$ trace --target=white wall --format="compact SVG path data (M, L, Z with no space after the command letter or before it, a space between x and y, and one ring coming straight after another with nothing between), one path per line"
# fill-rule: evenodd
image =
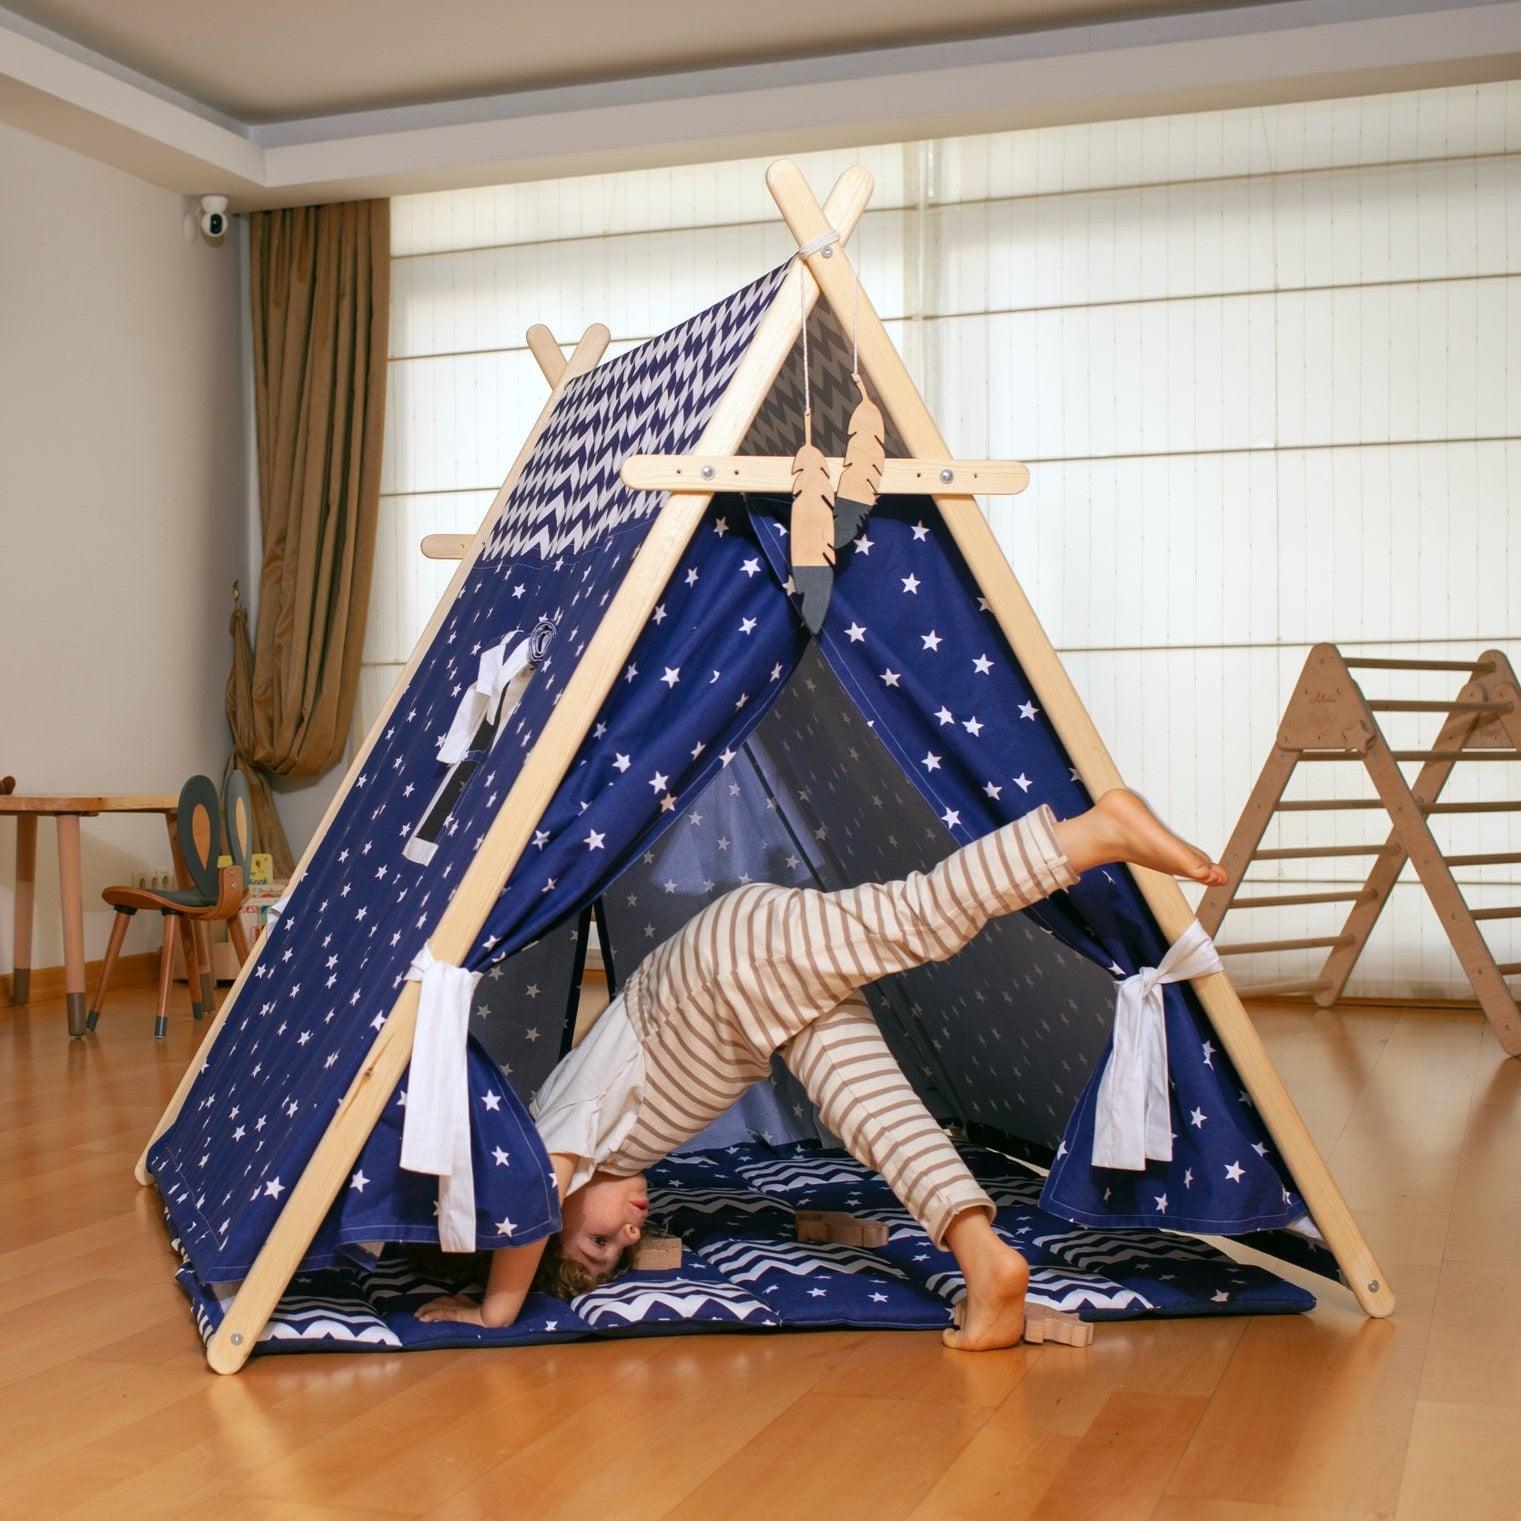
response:
M1063 127L810 156L801 161L820 192L846 163L867 162L879 188L853 248L869 287L956 450L1029 460L1031 491L989 505L995 529L1128 778L1208 847L1222 847L1271 743L1282 705L1311 642L1328 638L1370 652L1472 654L1521 630L1521 294L1521 83ZM451 572L417 554L425 532L474 529L543 399L543 384L521 335L537 319L570 340L590 321L607 321L620 345L657 332L786 256L791 244L764 190L760 160L405 197L393 202L392 362L380 539L359 719L376 711ZM1351 991L1461 995L1466 988L1418 885L1401 884ZM1225 939L1331 933L1334 909L1240 915ZM1441 834L1471 850L1521 849L1521 824L1502 816L1446 820ZM1521 902L1521 879L1511 867L1462 872L1475 904ZM1474 765L1449 787L1453 799L1521 789L1521 775ZM1316 820L1325 843L1370 838L1367 815ZM1391 678L1369 693L1450 696L1450 683ZM1521 923L1490 926L1501 960L1521 960ZM1242 968L1243 981L1303 973L1287 956ZM1412 743L1435 731L1430 719L1393 719L1394 733Z
M185 242L182 198L11 128L0 127L0 772L14 773L22 791L175 791L192 771L219 775L229 745L221 696L231 648L225 631L233 577L248 581L238 246ZM112 916L98 898L102 886L170 865L162 819L100 817L83 823L87 956L101 956ZM40 825L34 967L61 964L55 842L50 821ZM0 820L0 967L11 967L14 824ZM126 949L150 949L160 929L141 915Z

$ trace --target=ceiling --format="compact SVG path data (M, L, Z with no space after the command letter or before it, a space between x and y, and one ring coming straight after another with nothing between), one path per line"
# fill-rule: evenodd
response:
M550 5L513 0L237 0L10 0L11 12L243 123L256 124L709 68L1027 32L1099 22L1233 8L1245 0L976 0L767 0L766 4L696 3L692 0L566 0Z
M0 0L0 124L35 134L183 195L225 194L236 211L587 174L1089 121L1118 120L1293 100L1326 100L1521 76L1521 0L971 0L556 0L10 0Z

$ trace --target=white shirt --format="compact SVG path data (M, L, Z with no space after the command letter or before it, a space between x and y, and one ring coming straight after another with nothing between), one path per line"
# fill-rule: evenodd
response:
M582 1042L554 1068L529 1107L547 1151L575 1157L575 1167L563 1193L566 1198L589 1180L603 1159L617 1151L632 1127L642 1100L645 1082L644 1053L619 994Z

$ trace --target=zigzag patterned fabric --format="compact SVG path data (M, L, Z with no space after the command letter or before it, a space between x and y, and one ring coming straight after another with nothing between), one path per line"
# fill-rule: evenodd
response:
M468 1063L478 1242L487 1248L534 1241L559 1225L546 1156L523 1106L568 1042L582 913L600 897L609 934L603 951L623 974L694 909L737 881L766 879L829 887L908 871L1044 801L1070 815L1089 800L937 512L915 498L884 499L840 562L828 623L812 648L789 597L783 502L717 498L704 517L466 960L482 972ZM648 532L661 497L627 491L616 476L627 455L691 450L781 284L779 268L692 321L570 383L472 568L265 947L180 1116L149 1157L208 1316L211 1289L246 1274L427 939L465 874ZM1053 1161L1043 1200L1051 1214L1097 1229L1171 1227L1229 1234L1283 1227L1304 1208L1190 992L1167 989L1176 1156L1139 1174L1091 1167L1092 1097L1112 1015L1112 978L1158 960L1166 946L1126 873L1106 870L989 933L955 960L877 985L871 997L895 1051L938 1115L995 1133L1004 1149ZM303 1261L308 1272L375 1260L375 1243L436 1242L435 1180L399 1168L404 1078ZM517 707L451 768L437 754L484 654L537 628L548 646ZM853 397L846 340L819 312L811 325L816 440L838 453ZM797 1087L781 1080L727 1117L727 1140L819 1138L816 1122ZM760 412L743 452L792 452L800 435L801 360L795 352ZM789 1154L748 1157L745 1166L783 1171L741 1181L770 1198L797 1162ZM431 827L424 864L406 847Z
M936 1250L879 1178L845 1155L794 1144L779 1148L750 1144L684 1154L653 1169L651 1202L660 1223L683 1237L682 1263L673 1270L637 1271L566 1303L535 1293L515 1326L497 1331L417 1321L412 1311L442 1293L479 1288L469 1258L452 1277L397 1252L370 1273L344 1268L303 1274L285 1296L260 1341L257 1352L350 1351L524 1344L653 1334L832 1328L941 1330L964 1286L951 1256ZM1236 1263L1208 1243L1159 1232L1097 1232L1069 1227L1039 1208L1040 1179L991 1151L968 1147L965 1158L999 1206L995 1228L1030 1259L1033 1302L1096 1321L1186 1316L1296 1313L1313 1307L1313 1297L1261 1268ZM889 1241L879 1249L796 1241L794 1211L799 1208L842 1209L889 1226ZM179 1277L207 1339L221 1319L222 1305L186 1267Z

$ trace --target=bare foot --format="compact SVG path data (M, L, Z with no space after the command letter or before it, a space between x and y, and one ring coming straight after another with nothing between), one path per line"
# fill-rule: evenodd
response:
M1226 879L1225 868L1211 861L1205 853L1168 830L1138 794L1126 788L1117 788L1105 793L1096 803L1093 812L1100 824L1105 843L1114 853L1109 859L1133 863L1175 876L1184 877L1210 887L1221 885Z
M943 1344L953 1349L971 1351L993 1350L1014 1346L1022 1340L1025 1323L1025 1301L1029 1276L1028 1266L1021 1254L1001 1244L1001 1252L987 1260L974 1275L968 1275L966 1296L957 1308L956 1324L943 1333Z

